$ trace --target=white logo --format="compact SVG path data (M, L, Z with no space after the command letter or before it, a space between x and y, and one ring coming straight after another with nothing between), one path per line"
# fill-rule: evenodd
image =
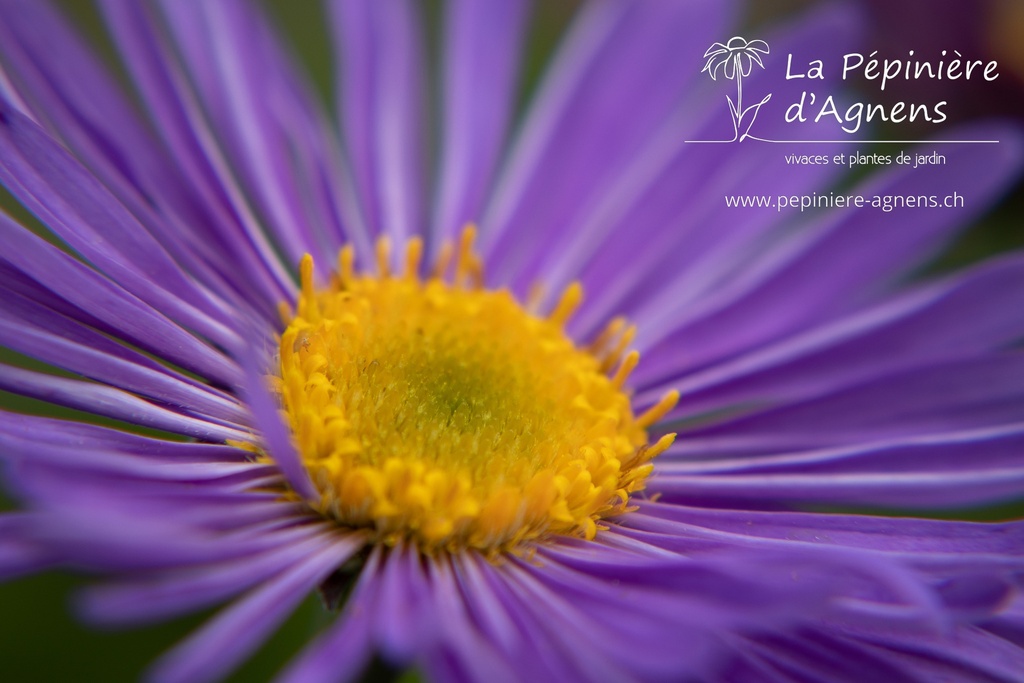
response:
M772 98L770 93L757 103L743 108L743 79L750 76L755 63L763 69L764 65L760 55L767 55L770 51L768 44L762 40L749 41L737 35L725 43L716 42L705 52L704 57L707 61L701 72L708 72L713 80L717 80L719 72L728 80L735 80L737 89L735 101L727 94L734 130L733 140L724 140L720 142L738 142L750 137L749 133L760 108Z

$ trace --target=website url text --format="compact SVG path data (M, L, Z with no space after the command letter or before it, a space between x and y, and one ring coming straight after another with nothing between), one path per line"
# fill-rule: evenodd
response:
M802 212L814 209L857 208L869 207L882 210L887 213L899 208L917 209L922 208L964 208L964 197L955 192L947 196L927 195L851 195L830 193L826 194L796 195L725 195L726 206L730 208L752 208L775 209L780 212L786 209L796 209Z

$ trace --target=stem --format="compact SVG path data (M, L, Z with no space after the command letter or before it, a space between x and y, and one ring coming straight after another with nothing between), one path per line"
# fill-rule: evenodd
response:
M742 75L740 57L737 54L736 61L737 97L737 113L738 123L743 114L742 96Z

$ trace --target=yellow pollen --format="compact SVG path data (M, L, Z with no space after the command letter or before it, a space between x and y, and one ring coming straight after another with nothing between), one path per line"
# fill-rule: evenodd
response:
M642 489L652 468L650 460L672 444L673 434L648 445L646 429L672 408L678 396L670 394L640 417L634 416L624 384L640 359L635 350L622 357L632 336L624 321L614 321L590 348L578 348L563 329L583 298L582 286L571 284L546 317L528 311L506 290L484 290L482 263L473 250L476 229L469 227L456 246L445 245L427 280L419 277L423 246L417 238L407 244L402 269L392 275L390 244L382 239L376 247L376 275L356 271L351 246L340 251L337 275L325 289L314 287L313 262L307 254L300 263L301 293L294 312L282 306L287 326L280 339L278 391L296 446L320 496L306 503L344 526L370 529L381 543L412 541L427 553L473 548L489 554L517 550L531 540L558 534L594 539L601 519L628 511L629 495Z

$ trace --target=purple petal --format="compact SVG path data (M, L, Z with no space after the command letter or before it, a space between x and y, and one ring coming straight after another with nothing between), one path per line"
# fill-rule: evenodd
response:
M256 586L270 582L279 574L306 561L318 552L338 543L334 529L325 533L292 542L244 559L202 566L149 579L129 581L88 589L81 597L81 611L87 619L106 624L129 625L165 619L212 606ZM361 543L352 539L351 553L355 551Z
M23 440L32 439L41 444L48 444L68 449L92 449L130 454L137 458L150 458L172 462L214 462L225 463L245 461L247 455L245 451L230 446L189 442L178 442L143 436L105 427L59 419L17 414L0 411L0 432Z
M11 87L6 97L13 102L21 102L18 110L44 125L59 138L138 216L145 216L143 223L152 228L161 222L149 203L155 199L177 213L187 209L190 203L188 184L180 174L172 158L149 133L124 94L108 73L107 69L46 0L5 2L1 7L3 28L8 30L0 43L20 89L24 90L25 100ZM195 255L205 245L197 243L195 227L203 222L190 215L173 229L153 229L153 236L171 250L176 260L187 264L196 274L204 268ZM189 245L183 235L191 236Z
M673 521L685 526L664 528L666 534L680 538L693 534L709 535L725 541L740 544L762 538L782 546L831 545L888 553L910 561L926 561L929 555L961 554L969 559L981 556L1024 558L1024 523L980 523L872 516L794 512L711 509L641 501L639 514L622 517L621 522L629 527L648 528L649 517Z
M257 589L222 612L159 660L149 672L149 680L167 683L174 681L196 682L216 680L229 672L243 659L258 647L261 643L297 606L309 593L353 553L357 545L342 538L320 551L308 555L290 569Z
M684 435L670 451L672 460L688 458L732 457L785 452L969 430L1008 424L1020 419L1024 396L1024 355L1018 353L936 363L886 375L827 393L723 422L707 428L684 431Z
M874 296L888 284L929 258L974 214L1004 191L1021 167L1022 143L1016 130L1003 127L979 126L959 130L959 135L1001 138L1000 145L936 145L936 149L947 156L951 168L970 168L974 171L964 177L939 166L886 172L851 194L882 195L951 195L953 191L972 198L969 206L960 209L946 208L881 212L869 207L828 215L823 223L771 251L728 286L702 300L701 305L676 321L671 332L652 331L663 348L686 348L690 367L700 367L767 343L833 317Z
M746 676L754 676L750 680L807 681L828 681L832 683L858 683L871 680L900 681L904 683L927 683L922 679L916 678L890 658L844 639L837 639L832 631L802 629L792 634L783 634L752 638L737 637L734 649L738 654L737 658L728 668L723 676L728 680L748 680Z
M55 563L49 552L32 541L30 535L25 530L28 515L21 513L7 513L0 516L0 580L7 581L26 575L37 573L49 568Z
M104 572L140 572L158 570L181 570L190 566L199 566L228 561L240 561L290 542L290 537L310 535L307 528L292 529L287 533L269 533L272 529L261 530L255 526L232 533L217 533L171 523L161 523L151 516L139 521L100 510L86 518L79 507L73 514L39 513L33 516L28 534L31 539L51 551L57 561L73 567ZM189 501L183 498L177 502L179 507ZM281 527L280 520L273 524Z
M40 443L40 439L20 437L7 433L1 433L0 441L4 448L2 457L6 459L28 459L34 465L54 466L77 470L79 475L85 472L98 472L105 476L145 479L151 481L185 482L192 485L208 482L222 482L262 478L272 473L270 467L258 463L238 462L184 462L177 460L167 463L156 462L151 459L137 457L131 453L120 453L99 449L94 450L72 449Z
M118 389L97 384L44 374L9 366L3 366L0 375L0 389L48 402L108 417L141 426L185 435L211 441L248 440L247 432L224 426L198 418L181 414L153 404Z
M749 192L752 182L766 194L809 194L829 184L842 170L837 167L796 168L784 162L785 149L776 145L721 145L691 144L693 140L729 139L733 135L730 106L724 96L710 100L695 87L637 153L618 167L607 188L578 212L562 232L564 239L555 248L547 247L538 272L554 293L576 278L582 281L589 295L572 324L573 334L587 336L613 316L625 313L639 324L642 337L651 335L651 328L672 320L731 282L772 233L790 228L790 222L769 211L740 211L724 206L723 194ZM772 39L784 51L806 51L825 57L855 47L859 22L848 6L830 5ZM823 139L831 130L786 123L782 114L775 117L759 116L758 133L776 138ZM744 86L754 92L774 92L777 99L799 98L801 80L788 81L762 70ZM840 86L839 74L829 71L821 87ZM824 145L818 151L830 155L841 146Z
M280 542L286 543L317 531L309 523L314 520L302 506L284 500L271 490L258 491L258 487L280 487L280 480L254 478L250 476L134 477L83 465L54 460L47 462L23 461L16 464L13 479L19 496L46 514L40 513L35 530L42 540L68 541L65 525L76 531L72 541L64 547L53 546L71 562L125 570L159 568L175 557L174 542L182 543L188 557L180 561L183 566L196 562L211 562L261 552ZM92 546L112 550L114 557L108 560ZM144 534L145 527L164 535L165 539ZM202 554L197 544L208 543L210 555ZM156 547L163 543L171 547L167 553Z
M423 641L432 638L429 625L432 620L429 608L431 590L418 549L401 546L391 550L382 565L379 577L380 593L376 607L385 617L374 620L374 639L383 655L396 664L407 664L417 652L423 649Z
M156 22L151 8L129 0L102 0L101 6L117 47L165 145L173 151L175 161L184 175L192 180L192 196L167 208L176 215L183 207L194 210L193 215L182 217L185 222L192 220L203 227L199 242L213 242L219 263L239 263L239 269L223 269L245 291L253 292L252 297L271 311L278 301L291 299L294 284L276 252L259 225L202 114L194 95L187 86L187 80Z
M889 664L898 666L902 675L908 678L912 676L924 683L939 680L960 681L967 683L982 681L996 681L1000 683L1017 683L1024 668L1024 650L978 628L961 627L950 638L908 638L881 630L871 633L842 634L840 638L856 639L867 654L882 658Z
M514 646L521 640L520 629L507 612L498 597L489 587L485 569L475 557L469 557L453 564L461 590L465 593L466 606L480 629L495 645L506 651L512 651Z
M32 536L66 562L86 568L114 571L148 570L217 561L257 553L297 535L308 535L310 517L300 506L281 500L279 494L257 491L261 487L280 487L280 479L256 478L249 474L217 476L217 472L188 476L146 478L98 468L87 463L80 466L54 459L37 461L26 460L13 462L11 480L19 497L39 513L32 518Z
M1023 650L1024 650L1024 591L1021 591L998 613L983 622L982 626L988 631Z
M775 402L798 399L905 368L947 358L964 357L996 349L1024 336L1024 318L1014 306L1008 305L1002 293L1024 287L1024 259L1009 257L988 262L967 272L915 290L770 345L763 346L737 358L666 384L663 380L682 373L691 361L665 346L646 357L637 372L639 385L654 384L649 391L641 393L640 403L656 400L668 385L681 390L681 410L693 414L744 402ZM970 324L963 324L965 314L970 316Z
M26 300L16 294L8 293L0 302L0 343L13 350L58 367L165 404L175 410L205 417L221 422L244 423L248 416L235 400L216 394L208 388L169 368L159 365L143 355L113 342L103 335Z
M900 618L905 628L920 632L936 628L942 621L935 596L924 590L910 572L894 563L886 563L842 549L749 547L722 544L722 548L665 558L657 552L640 551L616 552L610 548L595 553L593 546L578 549L555 547L545 550L545 567L534 575L560 597L547 597L544 602L562 613L568 609L555 604L559 599L580 607L583 619L599 623L615 623L632 636L622 652L615 652L622 660L639 659L629 668L664 667L659 675L648 669L647 677L664 677L672 667L671 657L678 657L676 669L715 671L729 650L722 645L739 633L783 633L798 622L830 614L869 623L882 619ZM633 621L630 616L639 604L644 618ZM616 581L616 592L607 592L607 581ZM688 634L683 643L673 636L683 630ZM872 599L852 600L859 590ZM759 566L756 574L749 571L752 562ZM588 624L581 632L590 632L594 626Z
M294 446L289 430L281 419L280 410L270 395L263 381L264 365L260 364L254 352L250 351L243 359L243 366L246 372L246 379L243 395L253 415L253 423L262 437L268 452L297 494L308 500L318 499L319 493L310 480L308 472Z
M482 3L471 0L457 0L448 4L445 16L446 32L444 74L444 125L439 180L431 236L431 247L434 253L445 239L451 239L466 223L480 221L484 203L500 154L514 103L515 88L520 58L520 46L530 5L522 0L504 0Z
M474 619L474 605L479 601L494 601L497 597L485 587L480 594L474 593L456 576L460 565L474 565L485 560L477 556L466 554L458 558L435 558L429 564L432 596L435 612L442 631L442 644L427 655L421 668L434 679L471 682L485 680L501 683L513 683L517 680L529 680L521 669L517 677L515 660L502 657L499 649L493 645L488 633L480 628Z
M580 648L577 639L587 631L580 628L585 617L559 596L546 595L543 602L537 600L516 581L510 579L507 571L495 572L491 567L480 567L488 576L488 589L494 594L504 610L515 623L520 636L517 646L506 653L505 658L515 669L517 677L527 680L583 680L588 668L591 677L595 676L607 660L603 653L597 653L593 662L587 660L592 648ZM532 584L532 577L524 576L520 579ZM568 629L563 626L566 622L571 624Z
M336 0L329 5L339 62L339 100L345 141L366 218L374 233L387 234L399 242L412 235L424 232L423 195L425 189L422 168L426 134L422 68L425 62L418 18L418 5L407 0L382 3L371 0Z
M371 626L375 619L375 604L379 594L379 572L382 550L378 546L370 555L350 596L347 601L343 612L332 627L305 649L300 656L287 667L277 679L277 683L345 683L356 680L372 654Z
M129 341L167 361L225 385L232 385L239 371L228 358L193 336L152 308L83 264L12 221L6 214L0 213L0 237L11 253L18 253L18 260L8 264L86 313L86 324L95 318L103 322L105 332Z
M93 176L31 121L0 103L0 179L15 196L66 242L129 291L182 324L193 328L224 346L238 345L238 336L213 317L223 311L223 307L211 305L150 234L97 182Z
M274 227L273 236L283 246L291 263L297 263L305 252L320 259L333 258L345 237L338 209L353 200L343 195L350 181L339 176L338 145L300 72L294 68L262 14L248 3L223 1L210 3L163 2L162 7L185 63L197 86L199 99L211 113L214 132L241 178ZM325 185L343 193L339 201L316 193Z
M593 3L585 6L567 34L522 124L481 224L482 242L494 282L507 283L515 276L528 284L535 275L536 260L556 241L575 213L607 192L608 184L683 99L686 85L700 76L697 70L683 65L699 64L702 46L719 33L731 11L731 3L703 2L681 3Z
M814 504L879 506L906 509L950 508L1003 502L1020 496L1024 489L1024 468L1018 455L1024 444L1024 428L1019 424L1007 427L983 429L787 455L722 460L700 467L688 464L677 467L667 463L649 485L649 490L663 492L668 500L680 499L764 508L773 504L798 505Z

